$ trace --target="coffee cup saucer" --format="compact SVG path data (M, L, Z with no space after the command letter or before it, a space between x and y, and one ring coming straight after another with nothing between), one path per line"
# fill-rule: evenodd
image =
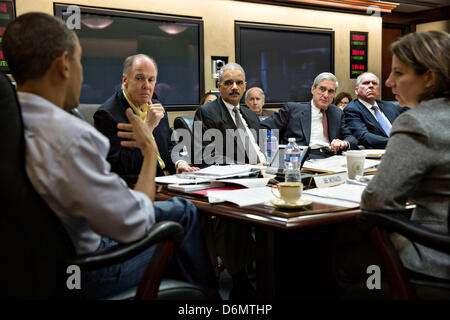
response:
M311 200L301 199L294 203L286 203L284 200L276 198L264 203L267 205L272 206L278 208L294 209L309 205L310 204L313 202Z

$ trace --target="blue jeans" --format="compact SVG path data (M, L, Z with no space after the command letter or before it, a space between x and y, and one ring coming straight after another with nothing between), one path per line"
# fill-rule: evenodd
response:
M201 287L209 297L218 293L218 285L200 228L198 213L194 205L186 199L175 197L167 201L154 202L156 222L165 221L176 221L184 227L185 236L180 248L175 249L170 269L170 277L181 279ZM153 246L136 256L120 264L93 271L82 273L82 296L91 299L96 299L111 296L137 286L157 246ZM114 241L107 238L102 238L98 251L118 244Z

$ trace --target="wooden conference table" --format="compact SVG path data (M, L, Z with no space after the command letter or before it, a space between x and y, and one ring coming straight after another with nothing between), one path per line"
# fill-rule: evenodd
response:
M359 211L358 207L352 209L315 203L295 210L278 209L263 205L240 207L231 203L210 204L206 197L170 191L162 185L156 196L156 200L161 201L177 196L185 198L191 201L201 213L247 223L255 227L256 241L256 281L258 298L264 299L329 298L335 298L335 283L332 271L333 234L336 229L346 224L354 224Z

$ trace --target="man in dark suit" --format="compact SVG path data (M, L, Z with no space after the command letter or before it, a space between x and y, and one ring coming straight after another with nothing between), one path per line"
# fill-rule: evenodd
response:
M178 154L171 155L174 143L171 139L171 134L167 114L161 104L156 100L151 99L157 79L157 67L155 61L149 56L142 54L136 54L125 59L122 80L122 90L117 91L94 113L94 124L97 129L110 139L110 148L107 159L111 166L111 171L123 176L139 174L143 159L141 152L138 148L123 148L120 143L123 139L117 136L117 123L129 123L125 110L131 107L135 114L139 115L148 124L156 128L152 131L158 147L158 158L157 175L160 176L166 173L172 174L176 171L192 171L198 169L190 167Z
M235 63L229 63L221 69L219 76L218 87L221 97L200 107L195 114L194 119L194 164L204 164L245 163L256 164L265 162L265 157L258 145L260 129L261 129L260 122L256 114L245 106L240 106L239 102L243 95L246 89L245 74L241 66ZM216 139L211 139L212 135Z
M379 79L375 74L367 72L357 77L355 91L357 98L348 104L344 110L345 120L347 125L353 134L365 148L374 149L385 149L390 133L391 128L393 123L400 113L409 109L397 107L394 103L380 100L375 100L379 93Z
M251 130L260 129L259 119L254 112L239 103L246 89L245 72L239 64L229 63L219 71L218 87L221 97L202 106L197 111L194 118L194 136L195 156L194 163L210 164L237 163L265 163L265 157L260 150L257 141ZM246 224L216 217L212 219L204 219L204 229L213 256L219 255L232 278L233 288L230 293L230 299L250 299L256 296L254 289L249 281L246 268L254 260L254 241L251 235L250 227ZM213 134L215 139L210 139ZM210 145L214 144L214 150Z
M312 99L308 104L302 104L293 102L289 102L275 114L261 122L261 125L269 129L280 129L280 144L287 144L290 137L296 138L296 143L305 146L310 146L311 150L309 158L325 158L338 153L344 150L356 148L358 142L345 125L343 112L339 108L332 104L333 98L336 92L338 85L337 79L333 74L324 72L318 75L315 79L311 89Z

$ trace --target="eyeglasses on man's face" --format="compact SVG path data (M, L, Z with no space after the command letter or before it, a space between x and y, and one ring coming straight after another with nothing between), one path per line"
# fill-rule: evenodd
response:
M328 92L329 95L334 95L336 92L336 90L332 89L327 89L327 88L323 86L320 86L316 87L321 94L324 94L322 93Z

